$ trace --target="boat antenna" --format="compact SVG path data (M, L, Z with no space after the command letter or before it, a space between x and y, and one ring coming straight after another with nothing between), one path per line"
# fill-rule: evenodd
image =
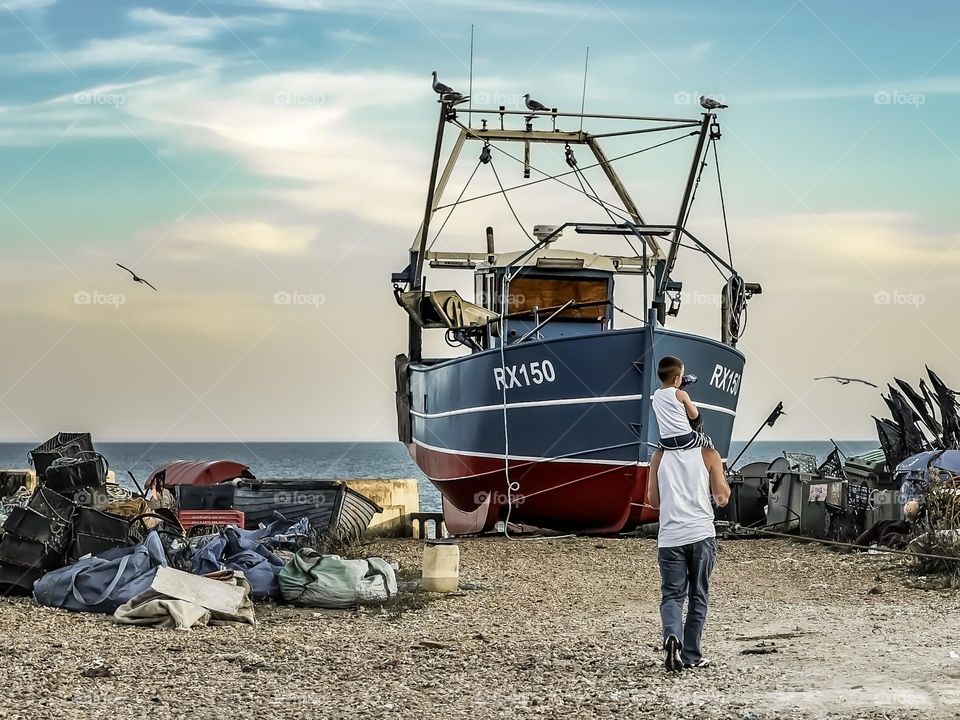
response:
M587 76L589 57L589 45L586 49L584 69L584 74L582 92L581 107L580 130L582 133L583 123L583 115L585 107L585 99L587 83Z
M474 49L474 25L471 23L470 38L470 48L469 71L469 80L468 97L470 98L468 106L468 126L472 126L472 106L473 84L473 71Z

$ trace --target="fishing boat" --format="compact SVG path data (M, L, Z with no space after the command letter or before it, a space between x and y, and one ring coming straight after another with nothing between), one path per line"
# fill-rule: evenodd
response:
M662 355L677 355L701 381L690 391L719 453L726 459L737 409L745 356L735 348L742 332L747 299L762 291L758 284L745 282L733 267L732 253L724 258L692 233L686 223L709 156L713 161L721 134L717 112L707 106L699 118L673 118L497 108L463 107L468 98L440 86L438 123L423 219L409 252L409 265L392 276L395 298L408 316L408 350L395 358L399 438L442 496L445 525L453 536L493 530L498 524L600 534L622 532L657 517L644 503L649 460L660 438L650 400L659 383L655 368ZM502 251L491 227L485 227L486 245L469 252L434 250L434 215L479 198L467 194L470 179L456 200L444 202L444 195L458 161L472 145L479 150L476 173L491 170L519 228L510 228L519 246ZM684 140L692 144L692 161L679 170L686 179L679 208L663 209L658 224L647 221L616 170L618 160ZM721 319L717 338L670 329L666 323L679 313L683 285L673 277L680 250L707 256L723 277ZM580 192L609 218L605 223L577 217L557 217L551 226L522 224L509 197L530 185L554 184L560 193ZM474 275L475 297L469 301L452 289L427 289L427 269L461 269ZM667 136L668 140L610 158L601 145L605 138L642 139ZM621 308L614 290L626 275L642 281L643 307ZM456 357L427 357L424 353L424 331L439 331L459 353ZM495 167L516 162L530 181L505 189ZM603 200L583 171L597 167L616 199ZM533 148L567 162L563 173L539 169ZM583 246L585 239L622 242L623 254L592 252ZM446 134L456 134L441 170ZM577 238L575 249L558 247L568 238ZM553 212L564 213L564 197L557 198ZM602 133L584 129L594 123L603 125Z

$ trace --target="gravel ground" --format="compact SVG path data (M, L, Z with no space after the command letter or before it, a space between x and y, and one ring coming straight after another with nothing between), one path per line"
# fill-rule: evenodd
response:
M115 626L109 618L44 609L25 599L0 600L0 718L158 718L271 717L284 718L738 718L955 718L960 712L960 594L912 589L904 585L903 561L876 555L841 555L817 546L769 540L722 541L704 650L717 661L713 668L668 677L659 655L658 575L652 539L557 539L548 541L489 539L461 543L461 578L480 587L451 596L415 596L407 610L339 612L258 606L258 627L214 627L182 632ZM422 547L414 540L379 541L370 552L398 559L407 574L418 571ZM745 656L742 650L774 642L777 653Z

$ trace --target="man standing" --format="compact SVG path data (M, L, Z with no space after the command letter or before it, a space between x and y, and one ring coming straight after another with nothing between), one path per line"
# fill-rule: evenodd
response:
M665 452L651 461L651 477L657 478L657 482L648 482L646 503L659 510L658 559L662 584L661 616L666 668L670 671L680 671L684 668L706 667L711 662L701 654L701 636L707 615L709 600L709 584L716 553L716 539L711 494L717 506L724 507L729 500L730 489L725 476L720 455L713 448L692 448ZM682 613L685 599L688 604L685 621Z

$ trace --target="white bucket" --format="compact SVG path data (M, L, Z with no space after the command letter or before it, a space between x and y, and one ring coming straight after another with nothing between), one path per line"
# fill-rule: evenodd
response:
M430 592L448 593L457 591L459 586L459 562L460 556L459 545L452 543L427 543L423 553L421 586L423 590Z

